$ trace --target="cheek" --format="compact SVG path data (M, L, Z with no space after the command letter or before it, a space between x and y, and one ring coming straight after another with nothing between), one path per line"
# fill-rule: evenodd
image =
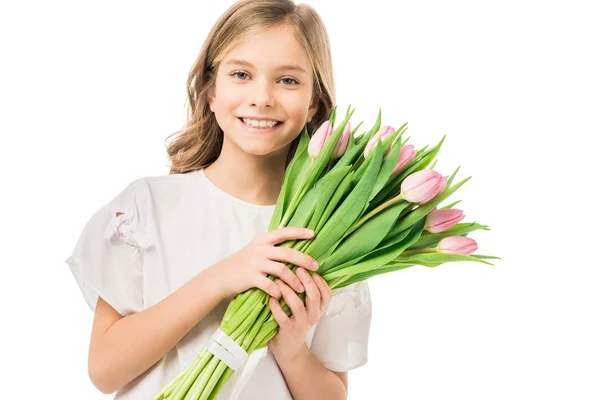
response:
M227 82L220 82L217 86L215 102L216 107L221 111L228 111L236 107L241 102L243 98L243 94L241 90L233 85Z
M308 109L310 105L308 99L308 95L298 93L294 93L289 96L285 96L283 100L281 100L285 102L287 111L290 118L292 118L295 120L305 120L308 114Z

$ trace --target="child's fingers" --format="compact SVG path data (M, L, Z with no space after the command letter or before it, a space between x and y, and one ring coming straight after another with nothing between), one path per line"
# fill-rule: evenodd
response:
M280 327L286 326L290 322L289 318L282 308L278 301L274 297L270 297L269 302L269 307L272 313L274 318Z
M304 304L295 292L286 284L277 278L276 283L279 287L282 293L282 296L286 303L289 307L295 320L302 323L306 320L306 312Z
M306 306L306 311L308 320L311 325L317 323L320 315L320 310L321 296L319 288L316 285L313 279L306 270L302 268L297 268L296 273L306 290L306 296L305 300Z
M320 292L320 309L321 313L325 312L332 297L332 291L329 287L326 281L318 274L314 274L313 279Z

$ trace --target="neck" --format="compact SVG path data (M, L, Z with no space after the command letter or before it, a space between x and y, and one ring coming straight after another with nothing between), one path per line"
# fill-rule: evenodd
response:
M233 196L250 203L258 205L274 205L277 201L281 188L285 171L285 163L289 147L288 145L281 151L262 156L257 156L242 152L232 152L224 145L219 156L211 165L204 168L204 173L211 182Z

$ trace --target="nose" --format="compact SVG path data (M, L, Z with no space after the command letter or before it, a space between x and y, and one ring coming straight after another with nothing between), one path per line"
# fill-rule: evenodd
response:
M256 80L257 83L250 89L251 93L249 97L250 104L257 107L273 107L275 102L273 91L271 84L265 80L260 80Z

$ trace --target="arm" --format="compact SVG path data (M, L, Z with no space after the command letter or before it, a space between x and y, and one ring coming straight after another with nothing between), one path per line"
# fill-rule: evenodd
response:
M93 384L102 392L106 394L113 393L143 373L156 363L171 349L224 298L217 288L213 271L208 267L173 293L155 305L138 313L123 317L99 296L94 318L88 360L88 373Z
M301 351L295 359L285 360L276 360L284 375L287 385L295 400L343 400L347 399L347 392L348 388L347 377L347 372L335 372L326 368L317 360L308 347L304 345Z

